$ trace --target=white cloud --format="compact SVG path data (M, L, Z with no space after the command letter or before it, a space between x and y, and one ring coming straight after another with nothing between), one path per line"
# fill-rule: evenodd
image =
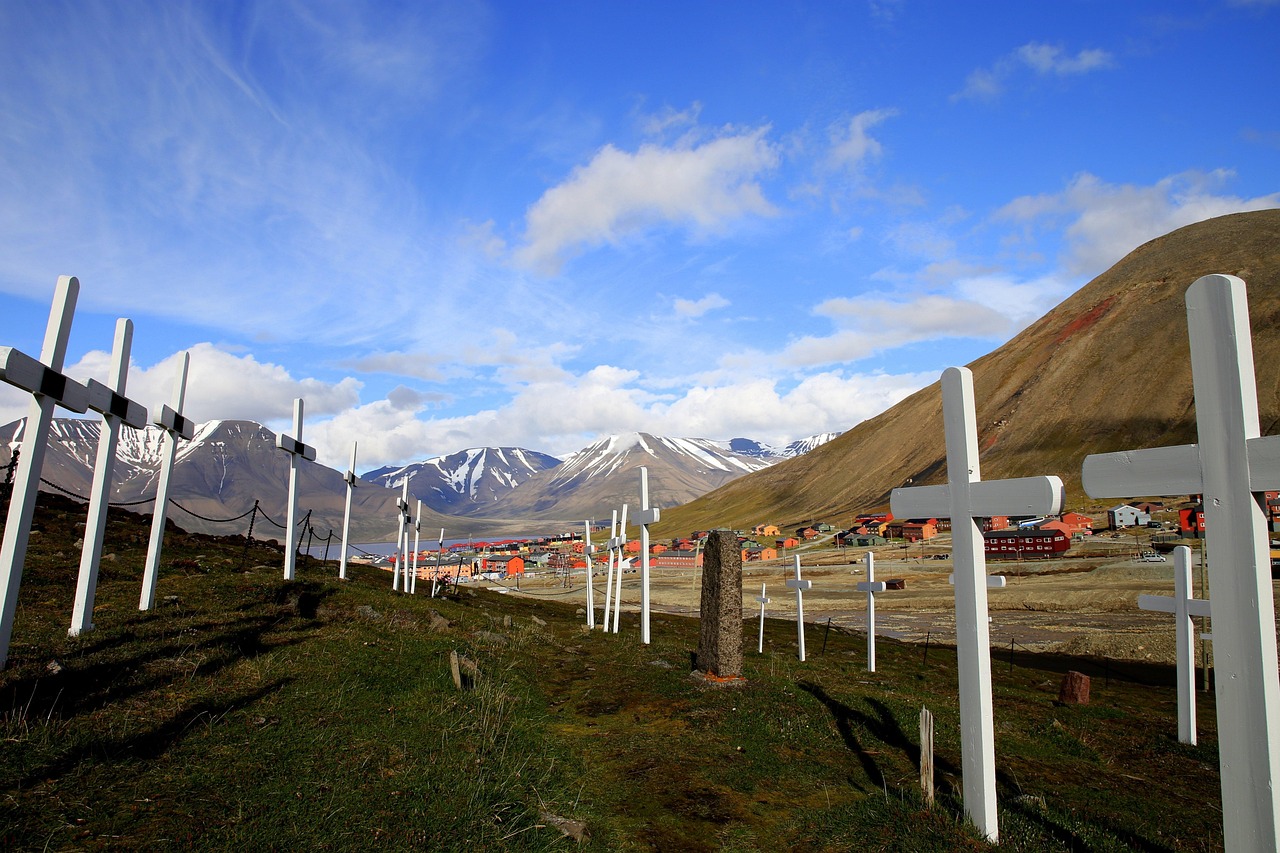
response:
M1016 198L994 214L994 219L1016 222L1032 228L1043 224L1057 229L1066 220L1064 262L1069 274L1091 276L1101 273L1143 243L1190 224L1230 213L1280 207L1280 192L1248 198L1215 193L1234 177L1228 169L1209 172L1190 171L1164 178L1153 185L1110 184L1093 175L1083 172L1059 193Z
M870 136L869 130L889 118L897 115L898 111L894 109L876 109L862 112L850 119L847 125L832 130L831 137L831 147L828 153L828 163L831 167L857 172L865 162L879 158L883 152L882 143Z
M1040 76L1066 77L1114 67L1114 57L1108 51L1096 48L1082 49L1073 56L1067 53L1060 46L1031 42L1020 47L995 62L991 67L975 69L968 77L964 88L952 96L953 101L966 99L993 100L1003 93L1010 81L1026 68Z
M587 165L577 167L564 182L550 189L527 210L524 245L515 252L518 262L551 273L559 269L564 255L604 244L616 245L655 226L674 225L700 234L717 232L745 216L773 216L775 209L765 197L757 178L777 165L778 153L765 138L768 127L727 135L697 145L686 141L670 148L647 143L631 154L606 144Z
M730 301L716 293L712 293L700 299L692 300L677 297L674 301L674 309L676 314L681 317L691 319L699 317L712 310L730 306Z

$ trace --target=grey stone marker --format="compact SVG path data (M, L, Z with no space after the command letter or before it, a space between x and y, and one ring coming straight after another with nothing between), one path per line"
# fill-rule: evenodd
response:
M735 534L731 531L716 530L710 532L704 551L704 569L700 600L701 612L700 638L697 653L697 669L707 675L723 679L736 679L741 677L743 663L742 640L742 570L741 551Z

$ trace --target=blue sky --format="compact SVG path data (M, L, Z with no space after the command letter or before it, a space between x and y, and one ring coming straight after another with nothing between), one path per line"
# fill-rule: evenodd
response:
M360 471L478 446L516 445L563 456L606 434L632 431L720 439L744 436L775 443L850 427L1003 342L1142 242L1208 216L1280 206L1280 2L799 2L683 3L27 2L0 3L0 343L37 355L57 275L76 274L82 288L68 355L69 373L105 380L115 317L135 321L129 395L152 408L168 398L178 352L192 353L186 412L195 419L248 418L285 429L295 396L306 398L305 440L337 468L360 440ZM0 388L0 422L23 415L23 397Z

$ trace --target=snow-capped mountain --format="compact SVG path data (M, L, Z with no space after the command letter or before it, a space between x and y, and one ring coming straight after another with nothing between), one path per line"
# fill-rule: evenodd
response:
M466 515L481 507L499 503L515 488L540 472L560 465L560 460L546 454L521 448L505 447L501 448L474 448L443 456L439 456L398 468L382 468L365 474L362 479L399 491L408 477L410 494L437 511L455 515Z
M838 437L840 432L818 434L791 442L781 448L746 438L735 438L723 443L726 448L738 454L776 461L799 456Z
M525 517L564 520L595 518L625 503L639 509L639 476L635 468L648 467L650 505L664 508L684 503L738 477L773 464L774 460L735 452L723 442L702 439L659 437L644 433L631 433L605 437L567 458L562 464L533 476L512 491L506 499L476 513L504 517Z

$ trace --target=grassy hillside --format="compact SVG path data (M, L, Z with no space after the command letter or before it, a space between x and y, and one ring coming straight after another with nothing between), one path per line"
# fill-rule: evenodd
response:
M1248 285L1263 434L1275 433L1280 417L1280 209L1225 216L1187 227L1143 245L1000 348L969 365L974 373L983 475L988 478L1056 474L1067 484L1069 506L1088 503L1079 487L1080 467L1086 454L1195 441L1194 418L1184 295L1192 281L1208 273L1238 274ZM820 519L847 526L853 513L886 504L891 490L903 484L941 482L945 474L940 392L936 382L877 417L860 424L833 441L801 457L739 479L687 505L665 511L659 534L666 536L714 526L746 527L765 521L788 527Z
M280 553L230 540L170 533L154 612L135 610L147 530L134 515L111 516L95 632L66 638L83 508L48 497L37 515L8 669L0 674L0 838L9 850L181 849L680 850L943 851L988 849L965 824L957 802L959 753L954 652L880 640L878 673L867 674L861 637L810 626L808 663L795 660L795 623L769 620L765 655L754 654L754 619L747 622L746 687L709 689L688 676L698 623L666 615L655 618L652 646L640 647L634 616L624 617L621 635L586 634L572 605L468 590L449 600L392 595L387 574L357 567L351 581L338 583L334 565L303 561L297 582L280 581ZM1210 850L1222 847L1212 703L1201 701L1201 747L1177 744L1172 671L1164 667L1113 666L1105 676L1101 661L1000 653L993 668L1003 850ZM936 714L940 801L924 809L916 786L917 714L924 704ZM1093 704L1066 708L1054 704L1061 673L1070 667L1093 674ZM447 658L460 652L469 690L455 690Z

